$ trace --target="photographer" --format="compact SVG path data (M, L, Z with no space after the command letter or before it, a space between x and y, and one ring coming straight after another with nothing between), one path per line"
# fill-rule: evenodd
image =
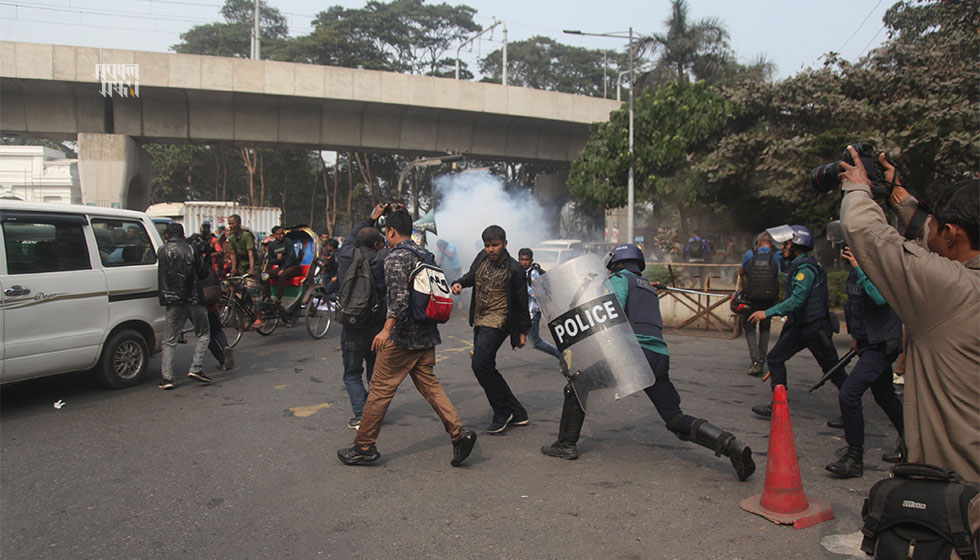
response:
M909 332L907 357L904 410L905 434L909 462L923 462L950 469L972 482L980 482L980 321L980 180L963 180L940 192L929 211L901 186L895 170L882 152L877 160L883 169L885 183L894 185L888 202L896 208L901 222L898 231L887 224L884 213L872 197L872 182L856 150L847 147L854 165L842 161L839 165L842 191L841 218L845 239L865 273L906 326Z

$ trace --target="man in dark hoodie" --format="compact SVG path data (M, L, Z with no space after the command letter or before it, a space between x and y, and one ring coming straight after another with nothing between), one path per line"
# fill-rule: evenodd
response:
M528 295L524 270L520 263L508 254L505 230L497 225L491 225L482 232L484 248L473 261L469 271L451 285L452 293L458 295L465 287L473 287L468 321L474 328L472 368L493 410L493 418L487 429L488 433L501 433L508 425L523 426L529 423L528 414L496 367L496 354L506 338L510 337L512 347L520 348L526 345L526 334L532 324L528 309Z
M387 209L385 203L380 203L374 208L370 217L358 223L346 238L336 257L336 269L333 274L342 282L354 260L356 250L361 252L369 261L379 305L370 324L361 328L342 325L341 332L341 347L344 370L343 378L348 394L354 416L348 423L349 428L358 430L368 394L364 380L370 385L376 359L376 352L371 348L373 339L383 328L386 316L386 289L384 273L384 260L387 255L384 238L374 225Z

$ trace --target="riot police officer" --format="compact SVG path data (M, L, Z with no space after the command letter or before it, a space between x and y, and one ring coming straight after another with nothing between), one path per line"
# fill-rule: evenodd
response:
M809 350L825 373L840 359L830 337L838 330L835 316L831 316L829 309L829 294L826 273L817 261L809 253L814 247L813 235L809 228L799 225L784 225L766 230L775 241L783 243L782 254L788 265L784 287L785 300L767 309L754 312L749 316L748 321L754 323L776 316L786 316L787 320L783 327L780 337L766 357L771 377L771 386L787 385L786 361L805 348ZM771 418L772 408L771 403L753 406L751 411L764 418ZM844 372L839 372L830 379L839 389L845 378Z
M779 283L778 276L783 264L781 253L776 252L773 239L768 232L763 232L758 235L755 248L745 252L739 274L743 281L743 292L752 309L765 309L774 305L778 299ZM748 322L748 312L739 316L742 328L749 348L751 364L746 373L753 376L762 376L765 369L765 357L769 349L771 319L767 318L755 324ZM758 335L755 334L758 325Z
M845 246L841 255L852 267L846 282L847 300L845 307L845 318L848 332L853 339L851 346L859 355L858 361L840 388L839 400L847 446L836 462L827 465L826 469L841 478L862 477L863 471L864 421L862 407L862 396L870 388L875 399L901 437L903 433L903 404L894 391L891 366L901 350L902 322L861 269L849 248ZM900 458L897 453L885 453L883 460L896 463Z
M645 265L642 251L634 244L621 244L614 248L607 266L613 288L656 379L655 385L643 389L666 424L667 429L683 440L693 442L729 458L740 480L745 480L756 470L750 449L733 435L704 420L684 414L680 407L680 397L669 377L669 358L666 344L662 337L662 321L656 288L640 275ZM585 418L585 413L570 383L564 388L564 400L557 441L540 449L544 455L565 459L575 459L579 456L576 446Z

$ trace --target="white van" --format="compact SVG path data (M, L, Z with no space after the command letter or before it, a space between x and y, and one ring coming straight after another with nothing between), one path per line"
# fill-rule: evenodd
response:
M74 371L94 369L98 378L112 389L136 385L146 377L149 356L160 351L165 321L164 308L159 304L156 252L163 242L149 217L142 212L77 205L28 203L14 200L0 200L0 239L4 250L0 263L0 384Z

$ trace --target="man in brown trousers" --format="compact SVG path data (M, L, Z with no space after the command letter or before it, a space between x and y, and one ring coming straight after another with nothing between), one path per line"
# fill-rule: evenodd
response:
M410 294L409 276L424 256L428 262L434 262L432 255L412 242L412 218L402 207L387 217L386 237L390 250L384 262L385 283L387 288L387 317L381 332L373 339L372 348L377 355L367 401L364 407L359 428L352 447L338 450L338 458L347 465L372 463L381 457L375 445L385 414L400 383L410 375L419 392L434 409L452 439L453 455L451 466L458 467L468 457L476 442L476 434L462 427L458 414L433 372L435 361L435 346L441 342L437 326L431 322L413 320L409 304Z

